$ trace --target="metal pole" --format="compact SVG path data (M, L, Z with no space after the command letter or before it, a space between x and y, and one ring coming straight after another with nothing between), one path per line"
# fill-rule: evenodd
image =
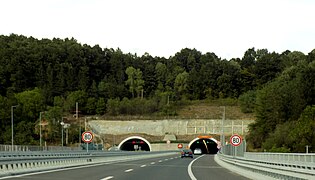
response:
M84 131L86 131L86 125L87 127L86 121L86 117L85 119L85 127Z
M66 147L68 144L68 127L66 127Z
M63 145L64 139L63 141L64 131L64 127L62 125L62 148L63 150Z
M40 148L42 145L42 138L41 125L41 116L42 112L40 112L40 124L39 122L40 130Z
M14 123L13 125L14 119L14 111L13 113L14 107L17 107L15 106L11 106L11 151L13 151L14 139L14 132L13 134L14 130L14 125L13 127Z
M59 124L61 124L62 132L62 141L61 139L62 143L61 141L62 146L62 150L63 150L63 146L64 140L63 135L64 137L64 127L63 116L62 118L62 122Z
M221 126L221 133L222 131L221 138L221 146L224 146L225 142L224 131L224 127L225 113L225 106L223 106L223 112Z
M79 123L79 147L81 143L81 120ZM78 122L78 102L76 102L76 119Z

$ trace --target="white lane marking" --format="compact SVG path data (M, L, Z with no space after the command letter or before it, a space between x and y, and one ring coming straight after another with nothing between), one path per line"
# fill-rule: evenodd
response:
M205 155L202 155L192 161L190 163L188 167L188 173L191 179L192 180L198 180L196 178L193 174L192 169L191 170L192 165L194 162L195 161L204 156Z
M130 172L134 170L132 169L128 169L123 172Z
M166 162L168 159L165 159Z
M174 158L169 158L172 160Z
M157 161L160 162L162 162L162 160Z
M113 176L109 176L101 179L99 180L108 180L114 178Z
M145 167L147 165L142 165L139 167Z
M151 162L150 164L155 164L155 162Z

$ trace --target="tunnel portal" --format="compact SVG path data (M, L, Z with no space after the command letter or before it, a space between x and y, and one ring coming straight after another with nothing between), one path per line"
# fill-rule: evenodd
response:
M118 145L118 149L120 150L127 151L151 151L151 146L149 142L145 139L139 136L133 136L125 139Z
M195 149L197 148L201 149L203 155L204 154L216 154L218 151L218 141L216 139L209 137L199 137L193 140L189 143L189 148L194 152Z

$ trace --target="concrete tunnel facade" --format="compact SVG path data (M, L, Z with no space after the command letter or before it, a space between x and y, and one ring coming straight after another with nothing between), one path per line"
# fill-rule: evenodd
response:
M215 139L210 136L198 136L198 137L194 139L188 144L188 148L189 148L193 151L197 148L201 149L203 155L204 154L216 154L221 147L221 143ZM119 143L118 148L119 150L128 151L152 151L152 147L149 141L144 138L140 136L130 136Z
M152 151L151 143L144 138L139 136L132 136L125 139L118 145L118 149L120 150L127 151Z
M189 143L188 147L193 151L197 148L201 149L203 155L204 154L216 154L220 148L221 147L221 143L215 139L209 136L201 136L194 139Z

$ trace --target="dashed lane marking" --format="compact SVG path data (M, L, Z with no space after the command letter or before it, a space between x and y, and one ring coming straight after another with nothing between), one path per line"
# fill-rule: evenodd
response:
M99 180L108 180L114 178L114 176L110 176L106 177Z
M129 169L125 170L125 172L130 172L134 170L132 169Z

